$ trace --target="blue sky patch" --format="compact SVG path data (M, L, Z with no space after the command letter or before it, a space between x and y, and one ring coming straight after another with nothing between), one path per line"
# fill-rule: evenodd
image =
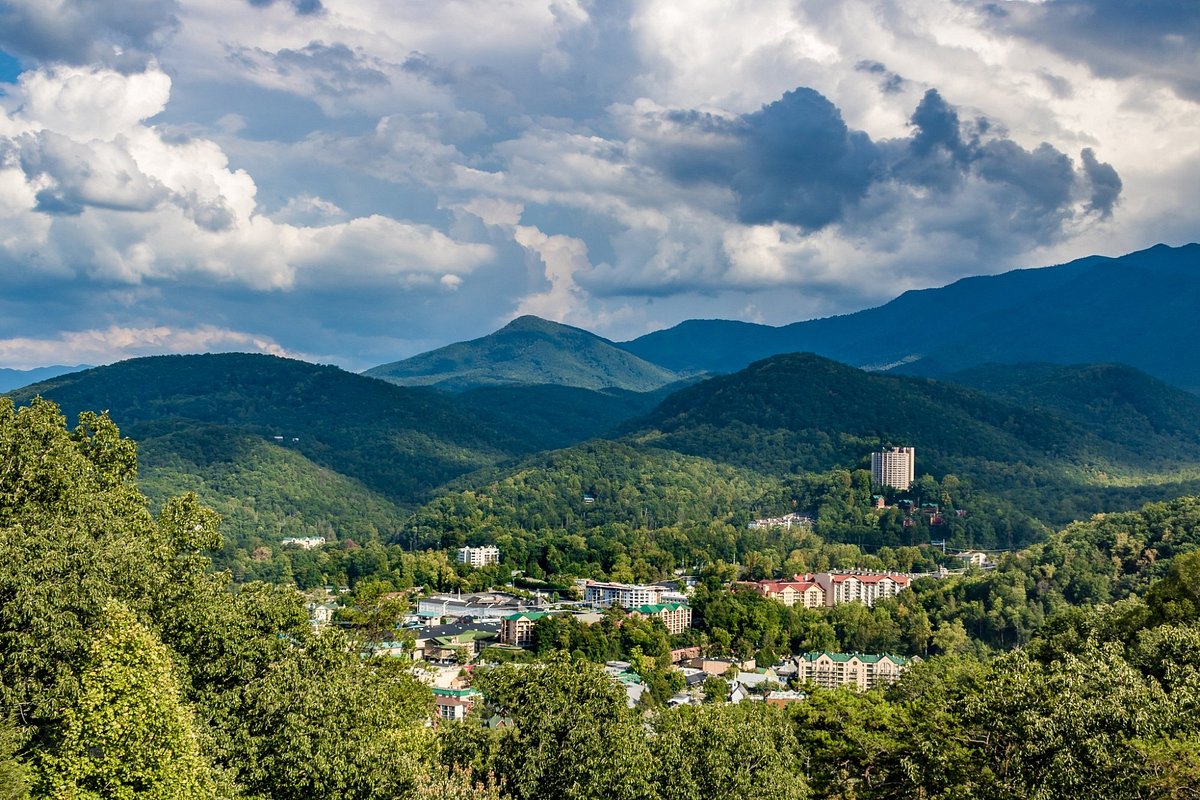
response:
M23 69L20 63L16 58L0 49L0 83L15 83Z

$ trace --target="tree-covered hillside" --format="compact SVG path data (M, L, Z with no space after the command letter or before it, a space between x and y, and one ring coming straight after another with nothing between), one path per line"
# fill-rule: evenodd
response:
M451 345L401 361L374 367L364 374L401 385L430 386L456 391L474 387L519 384L552 384L592 389L617 388L640 392L651 391L683 377L668 369L646 361L592 333L532 316L522 316L488 336Z
M1193 461L1200 446L1200 397L1171 386L1136 369L1121 364L1063 365L1033 363L1010 365L990 364L943 376L941 380L972 388L1027 409L1044 411L1069 421L1088 431L1147 457L1156 457L1164 463Z
M715 378L673 394L645 418L629 423L633 441L774 474L868 466L868 453L884 445L916 446L918 473L952 474L971 483L976 490L1007 498L1043 520L1057 524L1098 511L1130 508L1148 500L1185 494L1200 486L1200 454L1191 421L1148 438L1133 436L1125 425L1128 415L1159 419L1162 393L1173 391L1153 381L1156 391L1129 394L1131 402L1119 416L1091 413L1066 396L1054 406L1041 409L1034 403L1001 399L942 381L864 372L807 353L768 358L732 375ZM1178 411L1181 420L1190 413L1182 406Z
M629 419L646 414L673 391L681 388L689 382L677 382L652 391L639 392L617 389L594 390L552 384L481 387L465 391L455 396L458 403L475 414L486 423L524 443L532 451L558 449L591 439L611 434Z
M191 491L222 516L222 529L229 545L249 552L262 545L277 544L284 537L323 536L332 543L347 538L358 542L390 537L402 528L408 514L382 494L368 489L361 482L316 464L297 451L238 428L174 420L137 426L143 438L139 444L140 486L157 508L171 497Z
M490 427L446 397L429 390L398 387L331 367L263 355L243 354L214 354L133 359L36 384L10 394L20 404L37 395L56 401L70 418L85 410L106 410L135 438L149 440L160 434L159 421L172 420L237 428L294 451L318 465L354 479L396 503L412 502L446 480L528 449L523 443ZM176 424L169 445L192 450ZM189 452L181 456L202 464ZM170 459L165 452L157 463Z

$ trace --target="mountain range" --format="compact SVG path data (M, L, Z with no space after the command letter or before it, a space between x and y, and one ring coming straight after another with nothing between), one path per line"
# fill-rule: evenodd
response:
M672 370L688 372L732 372L766 356L788 352L812 352L855 366L879 370L895 369L923 375L942 375L987 363L1045 362L1066 364L1119 362L1133 366L1179 387L1200 394L1200 359L1182 355L1194 335L1200 299L1200 243L1176 248L1160 245L1117 258L1094 256L1053 267L1016 270L997 275L966 278L940 288L906 292L883 306L855 313L775 327L722 320L694 320L620 344L624 348L646 360Z
M614 498L653 495L664 508L685 473L692 510L703 507L702 473L725 468L728 488L754 474L771 483L806 474L865 467L867 454L884 444L917 446L920 471L953 475L1046 521L1057 522L1200 489L1200 398L1183 390L1200 386L1200 360L1184 357L1196 304L1197 244L964 280L940 289L908 293L877 309L779 328L724 321L691 322L621 346L579 329L524 316L492 335L357 375L332 367L263 355L229 354L141 358L59 376L8 393L20 405L39 395L55 400L70 419L82 410L108 410L125 434L140 442L143 484L155 501L191 489L226 516L226 529L242 547L298 534L387 539L404 527L411 511L448 492L460 492L466 509L500 485L519 502L533 502L507 482L514 475L559 497L580 496L580 453L604 451L604 464L642 464L606 481ZM874 372L810 353L780 353L742 365L759 350L822 343ZM1102 363L1066 365L1045 362L1102 352ZM741 502L733 489L725 489L722 515ZM889 358L916 376L878 370ZM459 512L442 510L438 518L452 528ZM1017 358L1037 349L1041 362ZM658 366L622 346L664 362Z
M7 392L37 382L47 380L62 375L90 368L86 365L67 366L61 365L49 366L23 370L19 369L0 368L0 392Z
M107 411L125 434L139 442L142 487L156 502L184 491L195 491L226 518L225 530L239 540L273 540L292 535L383 536L396 532L409 509L429 498L431 491L457 477L542 450L568 446L605 433L629 417L647 412L668 390L644 394L615 389L602 392L563 386L495 386L450 395L422 387L403 387L331 367L256 353L143 357L61 376L7 393L20 406L39 396L55 401L71 423L84 410Z
M1161 245L1117 258L1094 256L1053 267L1015 270L996 275L966 278L940 288L909 291L875 309L776 327L731 320L692 320L619 344L579 329L526 315L492 334L368 370L366 374L403 385L424 385L456 391L479 386L549 384L596 389L653 390L683 378L734 372L762 358L782 353L810 352L864 369L939 377L989 363L1127 364L1193 393L1200 393L1200 359L1183 357L1180 347L1190 341L1200 300L1200 244L1175 248Z
M143 486L156 502L183 491L194 491L224 515L226 533L243 552L290 535L324 535L328 538L391 539L404 530L411 512L432 499L451 498L418 516L439 538L477 525L478 504L549 506L533 521L588 516L588 508L562 511L562 498L580 498L589 488L612 500L589 516L598 523L645 524L670 519L697 519L709 501L703 475L721 475L719 517L777 505L785 499L784 481L830 470L863 468L870 451L887 444L914 445L920 473L954 474L978 493L1021 508L1022 518L1058 522L1200 489L1200 399L1128 367L995 366L961 374L962 386L945 380L867 372L808 353L773 356L732 374L648 393L544 385L487 387L452 393L396 385L330 367L260 354L145 357L59 377L8 394L20 405L38 395L55 400L71 419L82 409L106 410L140 446ZM986 517L992 541L1028 541L1037 528L1021 522L1012 538L994 538L994 511Z

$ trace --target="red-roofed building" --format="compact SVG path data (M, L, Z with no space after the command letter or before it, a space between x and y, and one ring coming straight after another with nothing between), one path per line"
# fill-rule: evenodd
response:
M800 605L807 608L821 608L826 606L825 589L815 582L812 575L802 576L797 575L794 580L766 580L755 582L748 582L744 584L752 587L762 595L788 606Z

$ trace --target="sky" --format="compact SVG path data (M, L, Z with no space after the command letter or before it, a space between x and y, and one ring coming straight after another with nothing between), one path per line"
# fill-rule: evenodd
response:
M494 330L522 313L565 322L621 342L690 318L726 318L780 324L876 306L909 289L943 285L961 277L1198 240L1200 197L1200 3L1184 0L687 0L0 0L0 368L106 362L163 352L263 351L360 370Z

